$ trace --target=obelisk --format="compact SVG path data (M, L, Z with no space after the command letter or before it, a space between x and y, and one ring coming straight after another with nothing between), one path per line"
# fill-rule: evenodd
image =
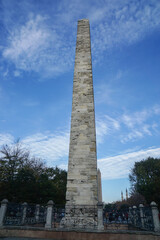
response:
M97 178L98 184L98 202L102 202L102 190L101 177L101 173L99 168L97 172L97 176L98 180Z
M66 219L74 220L78 217L72 208L74 205L74 209L81 209L84 214L82 214L81 219L76 220L76 222L81 222L83 224L92 223L91 214L89 218L87 214L87 210L83 211L84 208L92 208L93 213L93 208L96 209L98 201L97 176L97 165L96 142L95 120L94 99L93 90L92 67L91 51L90 32L89 20L85 19L78 21L77 37L76 48L75 63L74 72L73 91L72 106L71 127L70 136L69 159L68 168L67 185L66 198L66 212L68 212ZM72 213L70 215L70 208ZM94 216L94 220L97 218Z

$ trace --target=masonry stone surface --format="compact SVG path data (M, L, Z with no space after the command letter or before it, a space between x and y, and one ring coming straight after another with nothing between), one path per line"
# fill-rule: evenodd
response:
M67 205L97 205L98 200L97 183L97 165L96 142L95 123L94 100L93 91L92 68L91 54L90 31L89 22L86 18L78 21L77 37L76 50L75 60L74 77L73 88L72 109L71 126L70 139L69 158L68 171L67 186L66 199Z

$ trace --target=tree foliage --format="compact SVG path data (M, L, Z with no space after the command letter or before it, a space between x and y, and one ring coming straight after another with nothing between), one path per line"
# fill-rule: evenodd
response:
M39 203L46 203L47 201L52 199L56 204L65 204L65 197L67 176L67 172L56 167L55 168L51 167L49 168L45 166L42 160L30 156L30 152L23 148L21 144L18 142L11 146L5 145L1 148L0 153L0 200L6 198L10 201L18 202Z
M156 158L152 158L150 157L145 160L139 161L141 162L136 162L133 168L132 169L131 173L129 176L130 181L131 185L132 194L137 193L138 193L144 196L148 204L154 201L160 206L160 159Z
M127 200L127 204L132 207L134 206L138 206L137 207L141 204L146 205L146 201L144 196L139 193L135 192L136 193L132 193L132 194Z

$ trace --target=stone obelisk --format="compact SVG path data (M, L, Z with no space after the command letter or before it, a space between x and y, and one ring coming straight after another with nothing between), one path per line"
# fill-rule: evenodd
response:
M101 177L101 173L99 168L97 172L97 176L98 180L97 178L98 182L98 202L102 202L102 190Z
M87 210L83 211L84 208L92 208L96 209L98 201L97 172L97 165L96 142L95 122L94 99L93 91L92 68L91 54L90 31L89 21L87 19L83 19L78 21L76 49L75 61L74 74L73 89L72 108L71 127L70 138L69 159L68 168L67 185L66 200L66 213L68 213L65 219L68 219L68 226L70 225L69 220L75 220L75 218L81 215L81 217L75 223L79 222L82 224L92 224L92 217L88 217ZM77 209L80 208L83 214L79 214L77 210L77 216L76 215L75 211L73 211L72 206ZM72 214L69 213L71 212L67 209L71 209ZM95 221L95 215L94 218Z

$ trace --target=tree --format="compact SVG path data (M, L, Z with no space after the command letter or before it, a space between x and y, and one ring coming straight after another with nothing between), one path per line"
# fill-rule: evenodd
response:
M67 183L67 172L64 170L60 169L57 167L55 168L46 168L46 173L48 176L55 190L55 193L56 197L54 201L57 204L65 204L66 185Z
M131 171L129 178L131 185L131 193L133 194L138 193L144 196L148 204L154 201L160 206L160 159L156 158L152 158L150 157L145 160L143 160L139 162L135 162L135 164Z
M18 202L39 203L46 203L47 201L52 199L56 203L61 204L65 204L65 197L67 176L67 172L58 168L47 168L41 160L30 156L30 152L22 147L22 143L18 142L10 146L5 144L0 151L0 200L6 198L10 201Z
M138 208L139 204L141 204L146 205L146 201L144 196L139 193L135 192L136 193L132 193L132 194L127 200L127 204L129 204L129 206L134 207L132 206L137 206Z

